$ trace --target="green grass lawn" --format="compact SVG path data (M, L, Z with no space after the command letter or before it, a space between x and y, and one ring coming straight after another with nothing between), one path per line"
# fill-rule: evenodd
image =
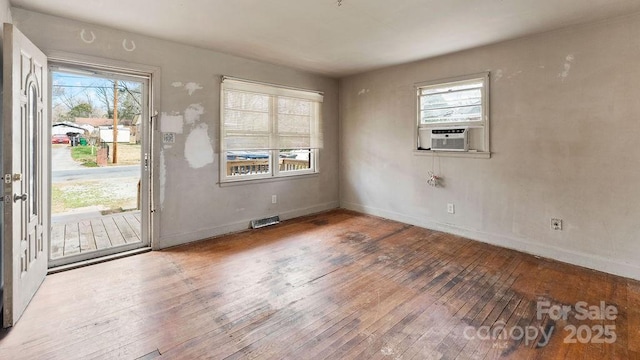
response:
M141 145L136 144L118 143L118 160L117 164L113 164L113 144L109 144L110 150L108 163L107 166L122 165L133 165L140 164L141 154ZM71 147L71 155L74 160L81 163L84 167L96 167L98 166L96 162L97 146L77 146Z
M71 155L74 160L78 162L81 162L83 166L88 167L97 167L96 158L97 148L93 146L75 146L71 148Z

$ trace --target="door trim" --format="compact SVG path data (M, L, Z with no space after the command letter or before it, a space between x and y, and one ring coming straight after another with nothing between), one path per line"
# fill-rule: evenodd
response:
M147 172L140 170L146 181L146 189L142 188L143 196L147 197L147 207L144 211L143 218L146 217L147 221L141 225L145 227L149 243L141 247L139 243L128 245L117 246L118 252L126 252L141 248L150 247L157 250L157 237L159 226L157 219L158 214L154 209L159 200L156 181L157 165L157 159L159 149L158 138L155 134L157 130L157 122L156 109L159 105L160 96L159 91L161 80L161 72L159 67L85 55L58 51L50 51L46 53L49 59L49 65L53 64L88 69L94 69L98 72L111 72L132 80L139 79L147 82L148 92L147 96L149 116L149 121L143 134L148 144L147 148L148 160ZM60 258L53 260L49 257L49 267L55 267L74 262L83 262L96 257L95 251ZM51 96L52 89L50 86L48 90ZM140 156L144 157L145 148ZM50 113L48 121L52 121ZM51 188L51 180L47 185ZM48 158L49 164L51 164L51 158ZM48 103L49 109L52 103Z

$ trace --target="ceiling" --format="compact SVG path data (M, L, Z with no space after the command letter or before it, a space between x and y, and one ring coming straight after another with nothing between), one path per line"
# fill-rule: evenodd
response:
M197 46L249 58L285 65L334 77L340 77L390 65L408 62L581 23L589 22L640 11L640 0L342 0L339 7L336 0L71 0L60 1L43 0L10 0L13 6Z

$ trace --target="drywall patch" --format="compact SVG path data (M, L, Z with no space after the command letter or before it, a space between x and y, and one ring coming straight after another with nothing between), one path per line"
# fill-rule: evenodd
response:
M564 66L564 71L563 71L557 76L561 78L562 82L563 81L569 76L570 71L573 61L574 63L575 58L573 54L570 54L566 56Z
M358 93L358 96L360 96L370 92L370 89L363 89L365 88L361 89Z
M185 90L187 90L188 94L191 96L195 91L203 89L203 88L201 85L194 82L189 82L184 85Z
M200 124L194 127L189 134L185 142L185 148L184 155L190 166L190 167L195 169L204 167L209 164L213 163L214 156L210 138L208 134L208 126L205 124Z
M187 107L187 108L184 113L184 119L187 124L193 124L197 121L199 120L201 115L204 114L204 107L200 104L192 104Z
M500 80L504 75L504 74L502 69L498 69L497 71L496 69L495 76L495 80L496 82Z
M161 209L164 209L165 192L166 176L166 166L165 161L164 150L160 151L159 173L160 195L160 205Z
M510 79L520 75L521 73L522 75L522 70L519 70L507 76L507 79Z
M130 45L127 45L128 40L125 38L122 43L122 46L125 51L132 52L136 49L136 45L134 41L132 40L128 41L130 42Z
M80 33L80 37L84 43L90 44L94 42L96 38L95 34L93 31L89 31L90 37L87 37L86 33L88 32L84 29L82 29Z
M176 82L172 82L171 86L177 88L184 88L188 93L188 95L192 96L195 91L203 89L203 88L200 84L193 82L189 82L185 83L178 81L174 81Z
M164 112L160 116L160 131L164 133L173 133L182 134L183 132L184 117L181 115L170 115Z

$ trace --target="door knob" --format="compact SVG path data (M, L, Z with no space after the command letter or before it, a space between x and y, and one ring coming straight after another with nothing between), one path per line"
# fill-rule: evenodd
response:
M23 195L14 194L14 202L17 202L19 200L26 201L28 197L28 194L26 193L21 194Z

